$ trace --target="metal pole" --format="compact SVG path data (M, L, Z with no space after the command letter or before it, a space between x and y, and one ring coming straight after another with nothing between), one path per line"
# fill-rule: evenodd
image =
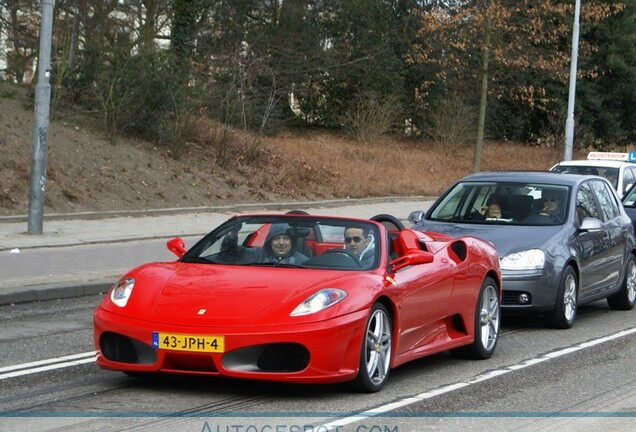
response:
M580 0L575 0L575 12L573 28L571 62L569 84L568 106L567 115L565 137L565 143L564 160L572 160L574 133L574 119L575 97L577 66L578 55L579 33Z
M480 170L481 157L483 149L487 99L488 89L489 57L489 53L491 40L492 26L492 19L488 16L486 20L484 38L484 45L482 55L481 82L479 113L478 122L477 139L473 163L473 172L479 172Z
M34 123L32 137L31 179L29 201L28 226L27 232L31 234L43 234L43 218L44 196L46 184L46 173L48 146L49 126L50 86L49 82L52 32L54 0L42 0L42 14L40 32L40 41L38 57L38 74L35 94Z

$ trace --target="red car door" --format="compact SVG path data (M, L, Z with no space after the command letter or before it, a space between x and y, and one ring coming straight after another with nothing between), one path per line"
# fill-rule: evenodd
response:
M449 301L452 294L454 277L457 265L443 254L436 254L435 260L431 263L412 266L398 270L393 276L396 284L401 291L399 334L399 343L395 350L397 355L429 344L437 340L445 334L446 330L444 322L449 310Z

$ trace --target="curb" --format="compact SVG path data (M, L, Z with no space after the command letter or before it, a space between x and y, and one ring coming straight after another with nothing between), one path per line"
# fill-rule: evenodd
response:
M114 279L108 281L102 280L98 281L80 282L73 282L57 284L48 284L45 286L31 286L7 289L3 289L0 293L0 306L11 305L19 303L24 303L63 299L74 298L93 295L105 294L116 280Z
M427 201L434 200L434 197L420 196L388 196L386 197L350 198L310 201L302 201L238 204L223 206L210 206L156 209L91 212L69 213L53 213L44 215L44 221L83 220L90 220L110 218L158 216L199 213L232 213L246 211L271 210L295 208L320 207L339 207L352 204L359 205L401 201ZM9 215L0 217L0 223L11 223L28 222L28 215Z

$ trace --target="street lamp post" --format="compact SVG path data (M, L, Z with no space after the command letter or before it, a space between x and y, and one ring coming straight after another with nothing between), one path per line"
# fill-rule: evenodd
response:
M579 32L580 0L575 0L575 11L573 28L572 43L571 60L569 84L568 104L566 125L565 138L565 143L564 160L572 160L574 129L574 118L575 96L578 52Z
M31 178L27 227L27 232L31 234L43 234L43 218L44 196L46 181L46 170L48 150L50 87L49 83L53 13L55 0L42 0L42 12L40 34L40 42L38 56L38 76L35 91L35 116L33 129L32 144Z

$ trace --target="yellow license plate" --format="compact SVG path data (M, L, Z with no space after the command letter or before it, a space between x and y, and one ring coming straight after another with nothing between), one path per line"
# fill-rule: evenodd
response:
M224 337L220 336L175 334L169 333L153 332L153 348L180 351L195 352L224 353Z

